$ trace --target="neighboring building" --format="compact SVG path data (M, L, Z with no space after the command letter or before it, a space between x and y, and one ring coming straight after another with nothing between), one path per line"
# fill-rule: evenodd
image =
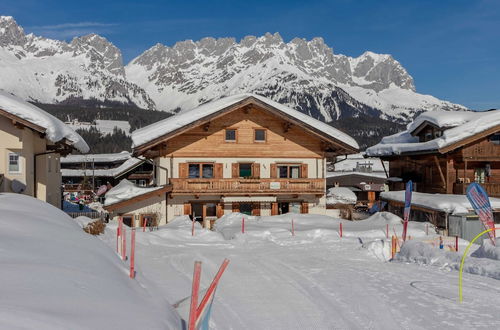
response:
M76 119L70 121L64 122L74 130L80 129L87 130L94 128L104 135L108 134L112 134L115 130L119 130L123 131L126 135L130 135L131 127L128 121L112 120L96 120L92 122L81 122Z
M357 198L357 207L371 207L375 201L379 199L380 192L385 190L387 178L387 173L389 166L389 162L384 162L379 158L372 158L374 157L365 158L363 154L359 153L342 157L338 157L333 165L333 171L327 173L327 189L334 187L345 187L353 191Z
M390 163L389 170L392 182L390 190L403 190L405 182L411 179L414 183L415 191L427 193L456 194L464 194L468 185L473 182L481 183L491 197L500 197L500 110L491 110L483 112L461 111L433 111L424 113L417 117L407 130L397 134L383 138L380 143L367 149L366 154L371 157L380 157Z
M227 213L236 212L255 215L275 215L288 212L325 214L326 210L325 195L326 159L332 160L338 155L356 153L359 147L351 137L328 125L299 112L260 96L246 94L227 97L178 114L132 133L135 156L143 156L153 160L156 165L156 184L163 189L154 192L144 190L144 194L155 195L147 198L140 198L136 190L133 198L113 198L113 202L107 201L105 207L115 215L139 218L142 213L158 215L160 224L180 215L188 215L202 221L214 220Z
M56 118L37 107L5 92L0 91L0 192L13 192L26 194L47 202L57 207L61 206L61 187L60 156L68 154L75 149L81 152L88 152L89 148L83 139L74 131Z
M141 187L150 187L153 183L154 166L148 160L132 157L129 152L124 151L120 153L106 154L69 155L65 157L61 158L61 169L63 186L65 192L89 192L96 191L103 185L109 184L113 186L117 185L122 179L127 179L131 182Z

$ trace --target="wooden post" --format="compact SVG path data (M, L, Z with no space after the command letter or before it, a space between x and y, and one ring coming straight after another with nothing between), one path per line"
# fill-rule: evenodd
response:
M464 172L463 179L462 190L462 194L465 194L466 192L466 188L467 176L466 178L467 172L467 159L465 159L464 162Z
M394 259L397 249L397 237L393 235L391 239L391 253L392 259Z
M142 217L143 221L143 232L145 232L146 228L146 223L147 221L145 217Z
M201 271L201 262L196 260L194 267L193 279L192 284L192 289L190 309L188 324L188 330L196 330L197 309L198 305L198 299L200 283Z
M122 260L126 260L126 228L124 227L123 226L121 231L122 237Z
M458 236L456 236L455 239L455 249L457 253L459 249L458 240Z
M131 233L131 243L130 262L130 278L133 279L135 278L135 237L136 229L134 228L132 228Z

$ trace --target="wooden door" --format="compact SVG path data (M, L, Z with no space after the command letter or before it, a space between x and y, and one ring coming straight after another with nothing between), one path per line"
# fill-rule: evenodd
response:
M271 202L271 215L278 215L278 204L277 202L273 202L272 204Z

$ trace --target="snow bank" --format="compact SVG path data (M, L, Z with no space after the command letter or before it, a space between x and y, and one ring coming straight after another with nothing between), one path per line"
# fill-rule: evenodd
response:
M147 188L139 187L135 185L131 182L124 178L120 183L108 191L106 194L105 206L113 204L126 200L128 200L146 193L161 189L164 187L155 187Z
M462 256L460 253L442 250L427 243L419 241L410 240L403 244L399 253L395 256L394 260L401 262L409 262L424 265L430 265L439 267L446 270L459 270ZM496 279L500 279L500 261L490 259L474 257L474 252L471 256L467 257L464 264L464 271L473 274L490 277ZM483 250L476 255L492 255L491 252L487 252ZM497 256L496 252L494 255Z
M180 325L179 317L168 302L154 292L148 292L135 281L128 277L128 270L113 251L99 239L83 232L77 223L60 210L46 203L25 195L0 193L0 224L2 228L0 232L0 289L1 293L0 298L0 328L65 329L178 329Z
M497 238L496 245L496 246L492 245L491 241L488 239L484 239L480 247L475 251L471 254L471 256L479 258L486 258L500 261L500 240L498 239Z
M384 137L380 143L371 147L366 150L367 156L378 156L397 155L408 152L427 151L437 150L454 144L466 138L500 125L500 110L494 110L485 112L472 112L467 114L460 112L455 119L455 112L442 112L434 118L440 125L453 126L461 123L463 124L445 130L442 136L426 142L418 142L417 138L411 136L410 133L424 121L430 118L430 114L425 113L416 118L414 123L409 125L407 130L388 137Z
M350 136L321 121L315 119L307 115L264 97L253 94L238 94L207 103L187 111L183 111L178 114L132 132L133 147L137 147L155 139L185 126L197 120L201 119L240 102L247 98L252 97L310 126L323 132L333 138L343 142L353 148L359 149L357 142Z
M65 139L74 147L81 152L85 153L89 151L89 147L82 137L71 128L55 117L35 106L4 91L0 90L0 109L46 129L46 138L50 141L54 143L61 141Z
M343 187L335 187L328 189L326 197L326 203L331 205L334 204L354 204L357 202L357 198L353 191L347 188Z
M451 214L466 214L472 212L472 207L469 201L465 195L439 194L433 194L414 192L412 194L412 205L420 206L439 211L442 211ZM405 191L391 191L389 192L382 192L380 196L383 199L404 203L405 199ZM493 209L500 208L500 198L490 198L490 202Z

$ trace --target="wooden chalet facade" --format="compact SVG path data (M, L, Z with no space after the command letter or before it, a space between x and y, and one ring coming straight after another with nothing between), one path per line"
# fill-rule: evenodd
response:
M500 110L495 110L488 113L477 114L477 119L472 119L461 125L450 127L440 127L425 120L414 129L409 131L416 141L412 143L400 143L402 152L388 152L389 148L393 151L399 149L398 144L377 145L367 150L367 154L371 156L378 156L390 162L389 177L402 179L398 182L393 180L390 186L390 190L404 190L404 184L409 180L414 181L415 191L427 193L456 194L465 194L468 185L473 182L480 183L486 190L490 197L500 197ZM461 131L473 131L472 134L460 134ZM415 148L407 147L413 145L422 145ZM432 143L436 141L443 141L448 143Z
M134 156L143 156L152 160L156 166L156 182L158 186L169 186L158 210L161 215L160 224L183 214L207 223L233 211L251 215L275 215L291 212L325 214L326 159L337 155L355 153L358 147L354 140L336 129L293 110L259 96L244 95L230 97L209 103L186 113L182 113L132 133L134 144ZM123 208L113 206L115 215L136 213L133 199L122 203ZM142 133L149 132L153 135L158 131L157 137L140 138Z

